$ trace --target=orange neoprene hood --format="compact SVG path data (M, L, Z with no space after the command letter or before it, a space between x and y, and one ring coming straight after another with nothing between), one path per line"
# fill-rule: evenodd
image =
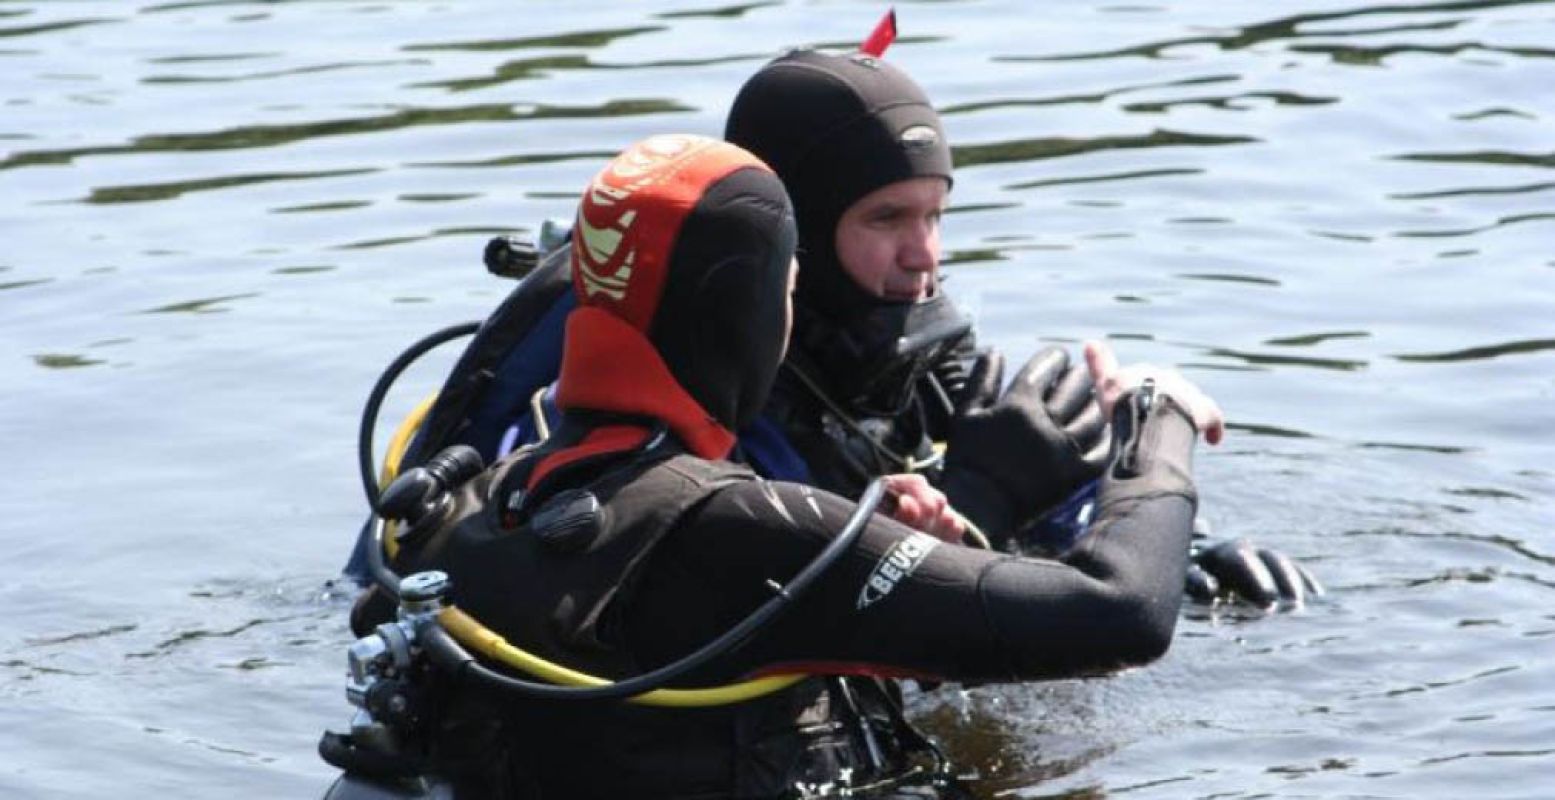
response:
M557 401L562 410L594 411L662 421L694 453L705 458L725 458L736 441L732 429L743 422L754 392L763 400L782 349L786 276L794 241L792 213L780 183L763 162L736 146L697 135L668 135L649 138L624 151L595 176L581 198L570 252L574 289L580 303L567 322ZM572 448L551 455L539 473L591 453L620 449L640 438L600 429Z

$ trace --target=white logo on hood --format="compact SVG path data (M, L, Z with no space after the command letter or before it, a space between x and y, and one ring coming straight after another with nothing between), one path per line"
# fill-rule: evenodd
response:
M933 147L939 143L939 134L932 126L920 124L909 127L900 133L899 140L903 147L910 150Z
M619 302L625 298L635 263L638 236L633 235L632 227L638 215L632 201L633 195L644 188L668 180L677 170L675 162L687 159L708 148L710 140L684 135L660 135L643 140L620 155L595 177L585 193L577 215L575 254L587 298L599 293Z

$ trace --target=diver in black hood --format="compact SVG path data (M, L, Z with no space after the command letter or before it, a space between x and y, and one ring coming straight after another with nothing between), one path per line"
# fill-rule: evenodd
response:
M375 674L407 701L397 706L366 688L366 708L404 723L392 758L334 758L333 763L402 785L413 776L433 776L457 798L603 798L952 797L960 792L933 745L905 722L892 677L1003 683L1096 674L1152 661L1168 649L1178 615L1196 500L1189 464L1197 432L1217 419L1215 405L1175 373L1121 372L1102 400L1114 403L1115 457L1102 466L1095 521L1081 543L1057 559L1034 559L960 545L877 515L850 526L853 502L803 484L762 481L747 467L723 460L763 403L785 352L795 233L782 185L762 163L734 145L692 136L659 136L641 142L612 161L584 192L569 253L576 310L569 315L557 397L563 418L550 438L416 503L433 510L395 537L394 571L446 571L458 607L537 657L619 682L655 670L718 638L795 583L820 551L841 553L779 616L675 682L697 686L777 673L807 675L758 697L693 709L600 702L570 703L497 693L444 673L422 673L397 628L371 619L406 659ZM347 779L332 797L428 796L372 793L370 782ZM385 491L380 511L396 508L417 476L408 473Z
M728 115L725 138L762 157L783 180L798 216L800 264L793 339L766 414L780 427L808 470L797 478L852 497L874 476L900 472L923 472L948 495L950 503L1000 547L1060 549L1070 545L1083 524L1073 520L1108 457L1109 431L1093 392L1114 392L1116 362L1105 344L1087 343L1085 364L1071 365L1065 350L1051 346L1034 355L1001 395L1004 358L994 349L977 350L971 324L945 294L938 274L940 220L952 183L952 154L939 116L921 89L907 74L879 57L888 39L851 56L797 50L768 63L742 87ZM1259 605L1295 601L1319 587L1307 572L1282 554L1241 541L1202 547L1187 587L1197 598L1210 599L1223 590ZM1224 424L1218 417L1202 431L1211 443L1219 442Z
M952 183L952 156L938 115L920 88L873 49L846 57L798 50L763 66L742 88L728 116L726 137L770 164L791 197L797 221L799 271L789 352L763 414L740 422L736 455L763 476L808 483L854 498L876 476L894 475L898 517L955 532L968 520L1000 549L1056 553L1073 546L1094 513L1095 488L1112 440L1105 410L1142 367L1121 376L1108 348L1088 343L1084 365L1072 365L1065 350L1050 346L1033 356L1004 390L1004 359L998 351L977 348L971 325L945 292L939 277L939 223ZM572 270L566 251L554 251L494 312L452 372L402 466L413 465L447 444L468 443L489 459L540 435L546 391L560 370L561 321L576 302L567 290ZM1281 600L1298 604L1317 584L1287 556L1240 540L1199 547L1187 586L1201 601L1231 594L1266 608ZM365 579L365 534L346 572ZM1218 412L1202 430L1212 444L1224 430ZM370 448L364 448L364 476L370 472ZM940 513L946 497L959 514Z

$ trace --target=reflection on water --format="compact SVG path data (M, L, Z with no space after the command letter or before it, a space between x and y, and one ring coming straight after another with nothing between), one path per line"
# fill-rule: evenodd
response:
M578 152L550 152L504 156L479 160L460 161L410 162L404 165L410 167L435 168L477 168L508 167L582 160L596 163L614 156L615 152L605 151L582 151ZM471 195L423 195L419 197L435 197L448 198L467 197Z
M323 64L281 70L256 72L238 75L192 75L186 74L164 75L149 75L139 80L146 84L178 84L233 83L307 75L347 69L368 69L421 63L413 60L385 60ZM172 64L188 64L271 58L278 54L265 53L261 54L242 54L230 56L184 56L149 60L148 63Z
M1007 190L1017 190L1102 182L1123 181L1134 182L1150 178L1187 176L1201 174L1203 170L1182 168L1178 169L1160 169L1142 170L1103 175L1093 175L1037 180L1013 183L1002 187Z
M38 366L53 369L66 369L90 366L107 363L100 359L93 359L77 354L66 354L50 353L48 354L37 354L32 357L34 362Z
M1473 10L1525 5L1543 5L1547 0L1472 0L1468 2L1455 2L1369 6L1341 11L1295 15L1245 26L1226 34L1183 37L1104 52L1061 55L1006 57L1010 61L1056 61L1110 59L1132 56L1169 59L1171 50L1199 45L1211 45L1221 50L1241 50L1272 42L1316 37L1373 36L1385 34L1442 32L1456 29L1469 22L1467 17L1433 22L1408 23L1349 29L1327 28L1318 29L1322 23L1360 18L1444 12L1456 14ZM1299 52L1302 45L1289 44L1286 49Z
M13 37L21 37L60 32L82 27L115 21L107 19L82 19L28 26L0 28L0 38Z
M146 310L141 313L152 314L179 313L219 313L229 311L222 305L232 301L251 298L260 296L259 292L242 294L228 295L173 303Z
M1073 156L1104 151L1143 148L1189 147L1248 144L1257 141L1249 137L1204 135L1157 129L1146 135L1101 137L1080 139L1056 138L1011 140L972 145L957 145L952 147L954 163L957 168L1013 162L1022 162Z
M1264 344L1274 346L1288 346L1301 347L1317 345L1329 340L1360 339L1370 338L1371 334L1363 331L1342 331L1338 332L1324 332L1305 335L1285 337L1278 337L1265 340Z
M322 178L368 174L375 171L370 169L346 169L309 173L282 173L239 175L150 185L95 187L82 202L100 204L136 203L170 199L189 193L217 190L238 186L273 182L307 180Z
M1184 106L1204 106L1220 110L1241 111L1257 110L1261 104L1249 101L1266 100L1278 105L1302 106L1307 105L1324 105L1337 102L1338 98L1326 97L1309 97L1289 92L1253 92L1224 96L1200 96L1168 101L1145 103L1131 103L1123 106L1124 110L1133 113L1161 113Z
M1178 275L1179 278L1191 280L1227 282L1276 287L1280 286L1281 282L1275 279L1244 275L1208 273L1194 274L1190 273Z
M463 79L414 85L409 88L443 88L453 92L481 89L516 81L545 76L552 72L568 70L634 70L647 68L694 67L746 62L759 65L766 55L758 53L701 59L656 60L631 64L615 64L593 63L587 56L577 55L551 56L508 62L498 66L492 75L482 78Z
M1091 94L1057 96L1048 98L1016 99L1006 99L945 105L940 108L942 115L947 117L967 113L993 110L1062 105L1067 104L1097 104L1125 94L1207 84L1234 83L1240 79L1234 75L1215 75L1188 78L1180 80L1148 83L1111 89Z
M640 26L554 35L500 40L485 40L465 42L430 44L413 44L400 48L406 51L500 51L560 47L573 47L596 48L609 44L618 39L668 30L665 26Z
M1444 353L1420 354L1400 354L1393 356L1400 361L1423 363L1436 363L1491 359L1507 355L1539 352L1555 348L1555 339L1543 339L1539 340L1508 342L1494 345L1468 348Z
M1306 367L1322 369L1349 371L1364 369L1368 365L1365 361L1276 354L1251 353L1223 348L1210 348L1206 354L1216 357L1235 359L1249 365L1262 366Z
M1555 50L1536 48L1500 48L1487 46L1479 43L1464 43L1460 44L1436 46L1403 45L1380 47L1362 47L1327 45L1293 45L1290 49L1294 52L1326 54L1339 63L1348 65L1381 66L1387 57L1402 54L1413 53L1443 55L1458 55L1466 52L1472 54L1480 52L1497 53L1534 58L1555 56Z
M1555 548L1547 433L1555 428L1552 148L1555 2L1297 3L1271 8L1192 1L1165 5L1057 4L1035 17L1025 3L972 0L901 7L892 58L918 77L944 113L959 171L942 233L948 290L977 314L980 336L1018 360L1041 344L1106 339L1127 359L1176 365L1213 394L1230 416L1228 444L1197 454L1201 514L1219 536L1248 536L1294 554L1330 587L1325 599L1277 616L1236 608L1189 608L1162 663L1108 679L916 694L911 707L992 797L1538 797L1548 794ZM264 796L317 796L331 774L313 753L317 732L349 717L340 693L350 589L331 584L363 512L352 449L360 404L382 365L425 331L481 317L508 292L478 262L485 239L572 215L578 189L624 143L670 129L717 135L736 86L763 60L789 44L851 45L875 24L878 6L683 0L609 6L204 0L147 4L0 2L0 228L8 245L0 260L0 430L16 459L0 527L10 578L0 586L10 622L0 637L0 796L198 795L227 784ZM447 364L427 364L384 415L391 420L436 386ZM80 742L93 742L93 771L79 770Z
M1522 153L1498 151L1477 151L1457 153L1413 153L1394 156L1400 160L1456 164L1476 164L1500 166L1516 166L1555 167L1555 153Z
M511 122L542 119L581 119L669 113L692 110L667 99L613 100L597 106L559 106L538 104L521 107L505 104L495 104L436 109L426 108L408 109L377 117L329 120L296 125L257 126L190 134L155 134L136 138L130 145L94 147L55 151L27 151L13 154L0 161L0 170L39 165L66 164L83 157L120 154L244 149L278 146L309 139L389 131L426 125L450 125L474 122Z
M1490 187L1477 187L1428 192L1404 193L1392 195L1393 199L1406 200L1438 199L1454 197L1479 196L1489 196L1547 191L1555 188L1555 182L1545 182L1520 186Z

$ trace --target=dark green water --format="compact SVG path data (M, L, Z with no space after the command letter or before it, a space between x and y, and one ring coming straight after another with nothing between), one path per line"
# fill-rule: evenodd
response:
M1199 611L1184 619L1175 648L1158 666L1109 679L919 697L915 712L983 776L986 797L1551 797L1555 781L1555 269L1555 2L1375 4L1306 1L1278 3L962 2L904 4L893 59L917 76L945 113L960 167L945 235L951 290L977 313L986 338L1017 355L1048 343L1107 336L1125 358L1177 365L1218 398L1235 424L1226 444L1199 454L1204 511L1220 533L1252 535L1297 555L1331 586L1326 602L1263 620ZM420 333L484 315L508 289L478 265L485 238L570 214L571 200L606 156L650 132L715 132L739 82L783 46L856 43L884 8L851 3L182 2L0 0L0 433L12 459L1 494L0 797L317 796L332 775L312 751L320 729L343 725L344 595L328 590L363 512L353 455L356 414L379 368ZM394 401L397 417L437 378L429 364Z

